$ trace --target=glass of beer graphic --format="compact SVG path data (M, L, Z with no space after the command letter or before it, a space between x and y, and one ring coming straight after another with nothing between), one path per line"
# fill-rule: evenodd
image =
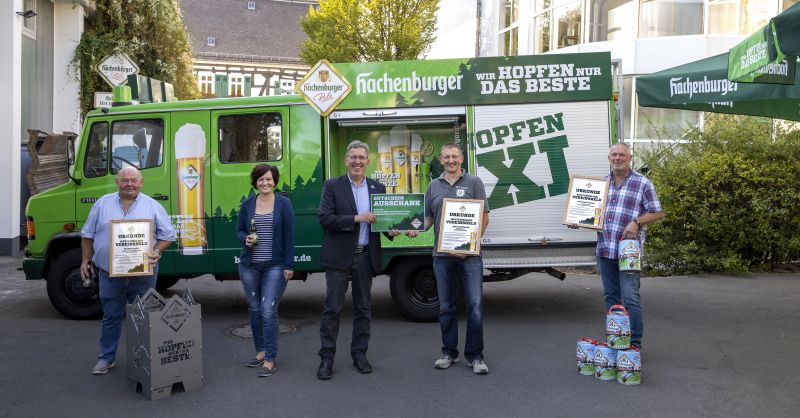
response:
M197 255L204 254L207 250L207 240L205 227L204 204L204 172L206 140L202 127L196 124L187 123L180 127L175 135L175 147L178 199L179 224L180 228L179 241L179 252L184 255Z
M409 193L409 158L409 148L410 137L408 129L403 125L396 125L390 131L391 145L391 149L393 160L393 169L394 175L398 176L395 188L394 193L401 194Z

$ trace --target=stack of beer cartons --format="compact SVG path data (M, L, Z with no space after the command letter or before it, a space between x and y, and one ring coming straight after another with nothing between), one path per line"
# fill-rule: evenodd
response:
M613 305L607 313L606 322L606 342L600 343L590 338L580 338L577 342L577 364L579 373L583 375L593 375L601 380L616 380L620 383L627 385L641 384L641 356L638 348L630 345L631 333L629 315L622 305Z

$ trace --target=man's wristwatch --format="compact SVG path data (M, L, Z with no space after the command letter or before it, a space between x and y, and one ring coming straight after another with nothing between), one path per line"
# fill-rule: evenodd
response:
M638 219L639 218L634 218L633 221L638 227L641 227L642 226Z

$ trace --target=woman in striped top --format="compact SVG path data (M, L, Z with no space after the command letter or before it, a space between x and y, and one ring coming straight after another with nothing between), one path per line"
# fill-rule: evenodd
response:
M273 190L280 176L277 168L266 164L260 164L253 168L250 176L252 185L259 193L243 201L237 219L237 236L243 246L240 256L239 274L248 303L249 317L257 356L245 364L249 367L259 367L258 377L269 377L275 372L279 331L278 309L280 300L293 273L294 241L294 214L289 200Z

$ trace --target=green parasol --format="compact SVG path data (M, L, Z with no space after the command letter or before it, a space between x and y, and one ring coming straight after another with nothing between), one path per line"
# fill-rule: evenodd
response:
M768 117L800 121L800 84L795 73L793 85L739 83L728 80L727 76L728 66L728 52L648 75L637 77L636 90L640 106L671 108Z

